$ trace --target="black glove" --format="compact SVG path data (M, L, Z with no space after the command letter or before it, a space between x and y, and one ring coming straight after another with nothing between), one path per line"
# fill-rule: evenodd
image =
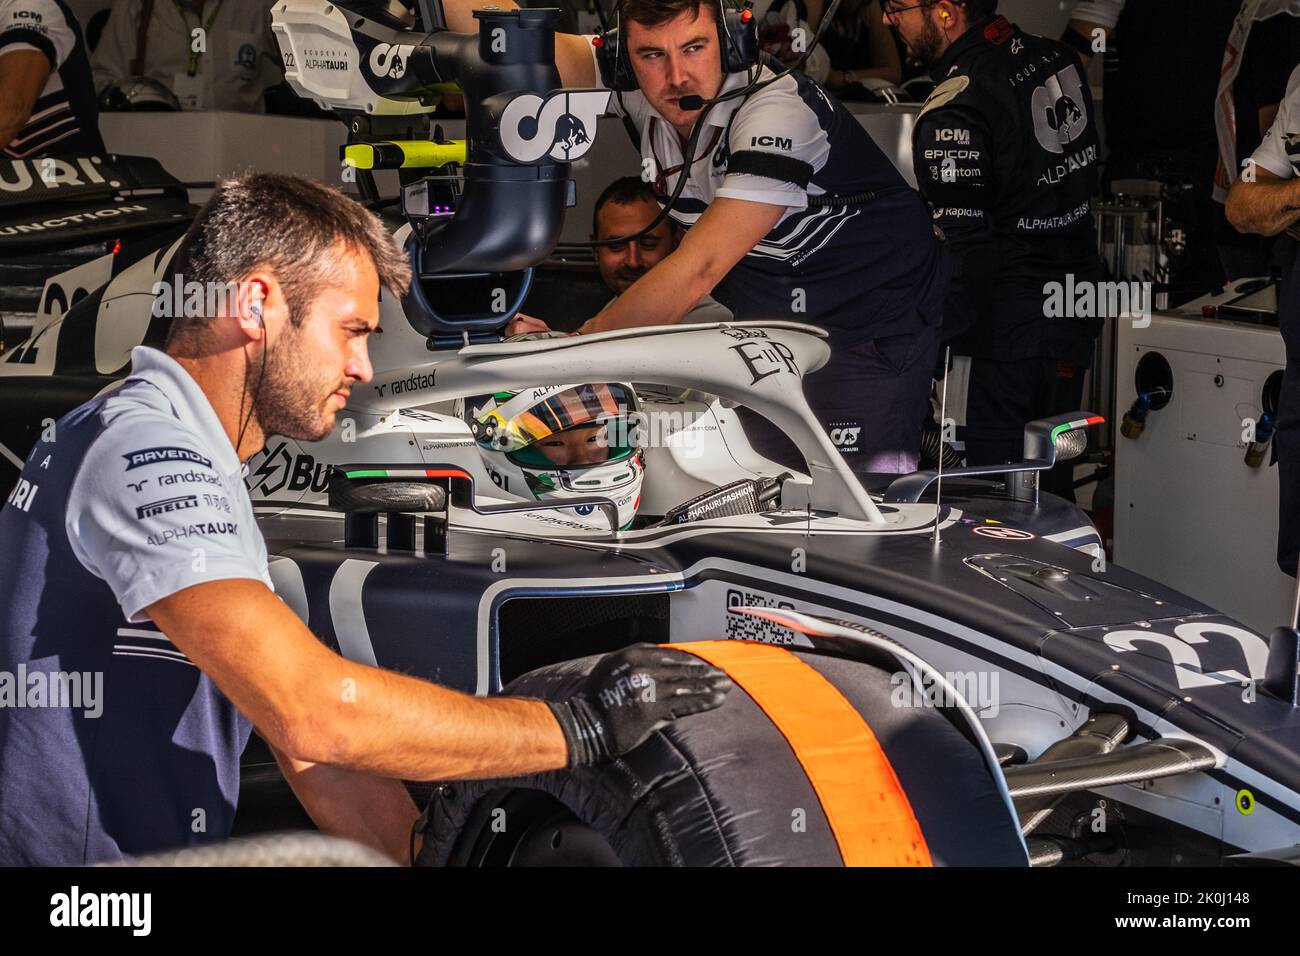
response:
M685 652L643 643L606 656L587 678L577 696L562 701L548 702L566 738L570 767L593 765L627 753L673 719L719 707L733 683L722 671Z

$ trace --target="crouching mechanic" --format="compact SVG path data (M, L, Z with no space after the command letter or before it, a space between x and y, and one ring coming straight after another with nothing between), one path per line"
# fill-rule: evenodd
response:
M813 410L828 432L858 433L860 444L839 446L855 473L913 471L937 344L945 286L944 257L922 201L850 112L802 73L791 73L742 96L750 81L741 36L746 29L735 12L721 13L718 0L625 0L620 4L619 71L600 65L590 37L556 35L556 62L565 87L626 86L610 102L638 135L644 170L654 179L659 200L665 204L683 175L688 179L670 215L687 232L679 245L580 330L588 332L677 323L708 293L742 320L771 319L805 322L828 330L832 352L828 365L806 379L806 392ZM756 450L787 465L794 450L774 428L746 424ZM468 0L445 0L444 7L451 30L475 31ZM684 151L697 122L703 125L690 158ZM513 332L539 328L520 321ZM763 66L759 81L775 75ZM708 99L735 93L719 104Z
M1280 509L1277 554L1279 567L1287 574L1296 575L1300 543L1300 66L1290 76L1287 91L1273 124L1246 166L1251 175L1242 173L1227 196L1226 215L1233 226L1241 232L1271 236L1288 235L1278 243L1277 255L1282 258L1283 268L1278 305L1279 324L1287 355L1274 446L1279 468Z
M1048 289L1083 288L1104 278L1090 202L1098 187L1100 154L1090 91L1076 55L1063 43L1025 33L996 14L997 0L944 0L908 5L907 0L885 0L884 11L916 58L929 65L937 85L920 113L914 131L913 159L918 183L948 241L955 265L943 329L956 355L971 356L964 433L968 461L972 466L1017 461L1023 457L1023 428L1028 421L1078 409L1101 321L1094 313L1075 317L1074 302L1053 310ZM1043 476L1043 488L1073 500L1072 465L1066 464Z
M319 641L271 590L266 551L242 478L242 465L273 433L308 442L327 436L353 385L372 378L366 338L376 328L381 287L400 293L411 279L405 260L374 215L332 190L292 177L258 174L221 183L180 244L174 263L185 281L233 292L217 315L174 318L165 351L136 347L126 382L65 415L32 451L0 515L0 671L103 680L98 710L65 706L0 707L0 865L85 863L223 839L230 831L237 800L240 756L253 726L266 739L299 799L321 829L404 859L417 809L400 781L506 776L597 762L628 751L672 718L716 707L730 685L723 675L680 652L639 644L602 661L579 696L560 702L467 696L415 678L347 661ZM621 682L644 673L661 691L653 702L620 692Z

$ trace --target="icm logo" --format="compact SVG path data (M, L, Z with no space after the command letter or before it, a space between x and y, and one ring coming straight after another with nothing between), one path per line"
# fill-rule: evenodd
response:
M1074 65L1070 65L1053 76L1033 92L1031 107L1036 136L1041 146L1050 153L1063 154L1065 147L1083 134L1088 124L1088 119L1081 106L1085 101L1083 86L1079 72Z
M402 78L406 71L408 62L414 48L412 45L393 45L382 43L375 45L369 57L369 66L374 76L383 78L396 79Z
M586 154L593 144L598 118L606 110L611 93L603 90L570 91L560 90L552 93L545 99L534 94L521 94L510 101L503 111L500 125L502 145L510 157L519 163L533 163L545 156L561 162L573 161Z
M969 130L961 129L941 129L937 131L936 138L938 142L950 142L959 145L969 145L971 141L971 135Z
M791 150L793 145L792 140L788 138L763 135L751 137L751 146L773 147L778 149L787 150Z

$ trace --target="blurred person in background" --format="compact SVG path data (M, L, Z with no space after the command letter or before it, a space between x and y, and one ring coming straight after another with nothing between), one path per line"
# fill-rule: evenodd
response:
M264 91L283 81L279 47L271 31L270 4L265 0L119 0L115 5L92 59L95 87L105 108L130 108L114 104L113 90L139 77L146 77L170 90L183 110L218 110L255 113L264 111Z
M1223 207L1231 187L1241 173L1243 160L1255 153L1276 118L1293 68L1300 62L1300 2L1296 0L1243 0L1225 49L1214 112L1214 122L1219 151L1213 191L1214 236L1226 280L1270 275L1274 242L1272 237L1240 233L1230 224Z

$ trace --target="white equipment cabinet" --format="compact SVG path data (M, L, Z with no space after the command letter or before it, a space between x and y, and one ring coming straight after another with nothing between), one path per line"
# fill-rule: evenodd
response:
M1164 408L1150 412L1142 435L1133 440L1116 434L1114 561L1179 590L1263 632L1290 621L1294 582L1276 566L1278 468L1270 465L1271 449L1257 469L1246 465L1243 419L1257 420L1263 411L1265 383L1285 366L1282 339L1274 327L1157 313L1145 329L1128 320L1119 324L1115 413L1122 416L1136 400L1139 362L1152 353L1143 370L1147 376L1165 358L1172 380L1172 396Z

